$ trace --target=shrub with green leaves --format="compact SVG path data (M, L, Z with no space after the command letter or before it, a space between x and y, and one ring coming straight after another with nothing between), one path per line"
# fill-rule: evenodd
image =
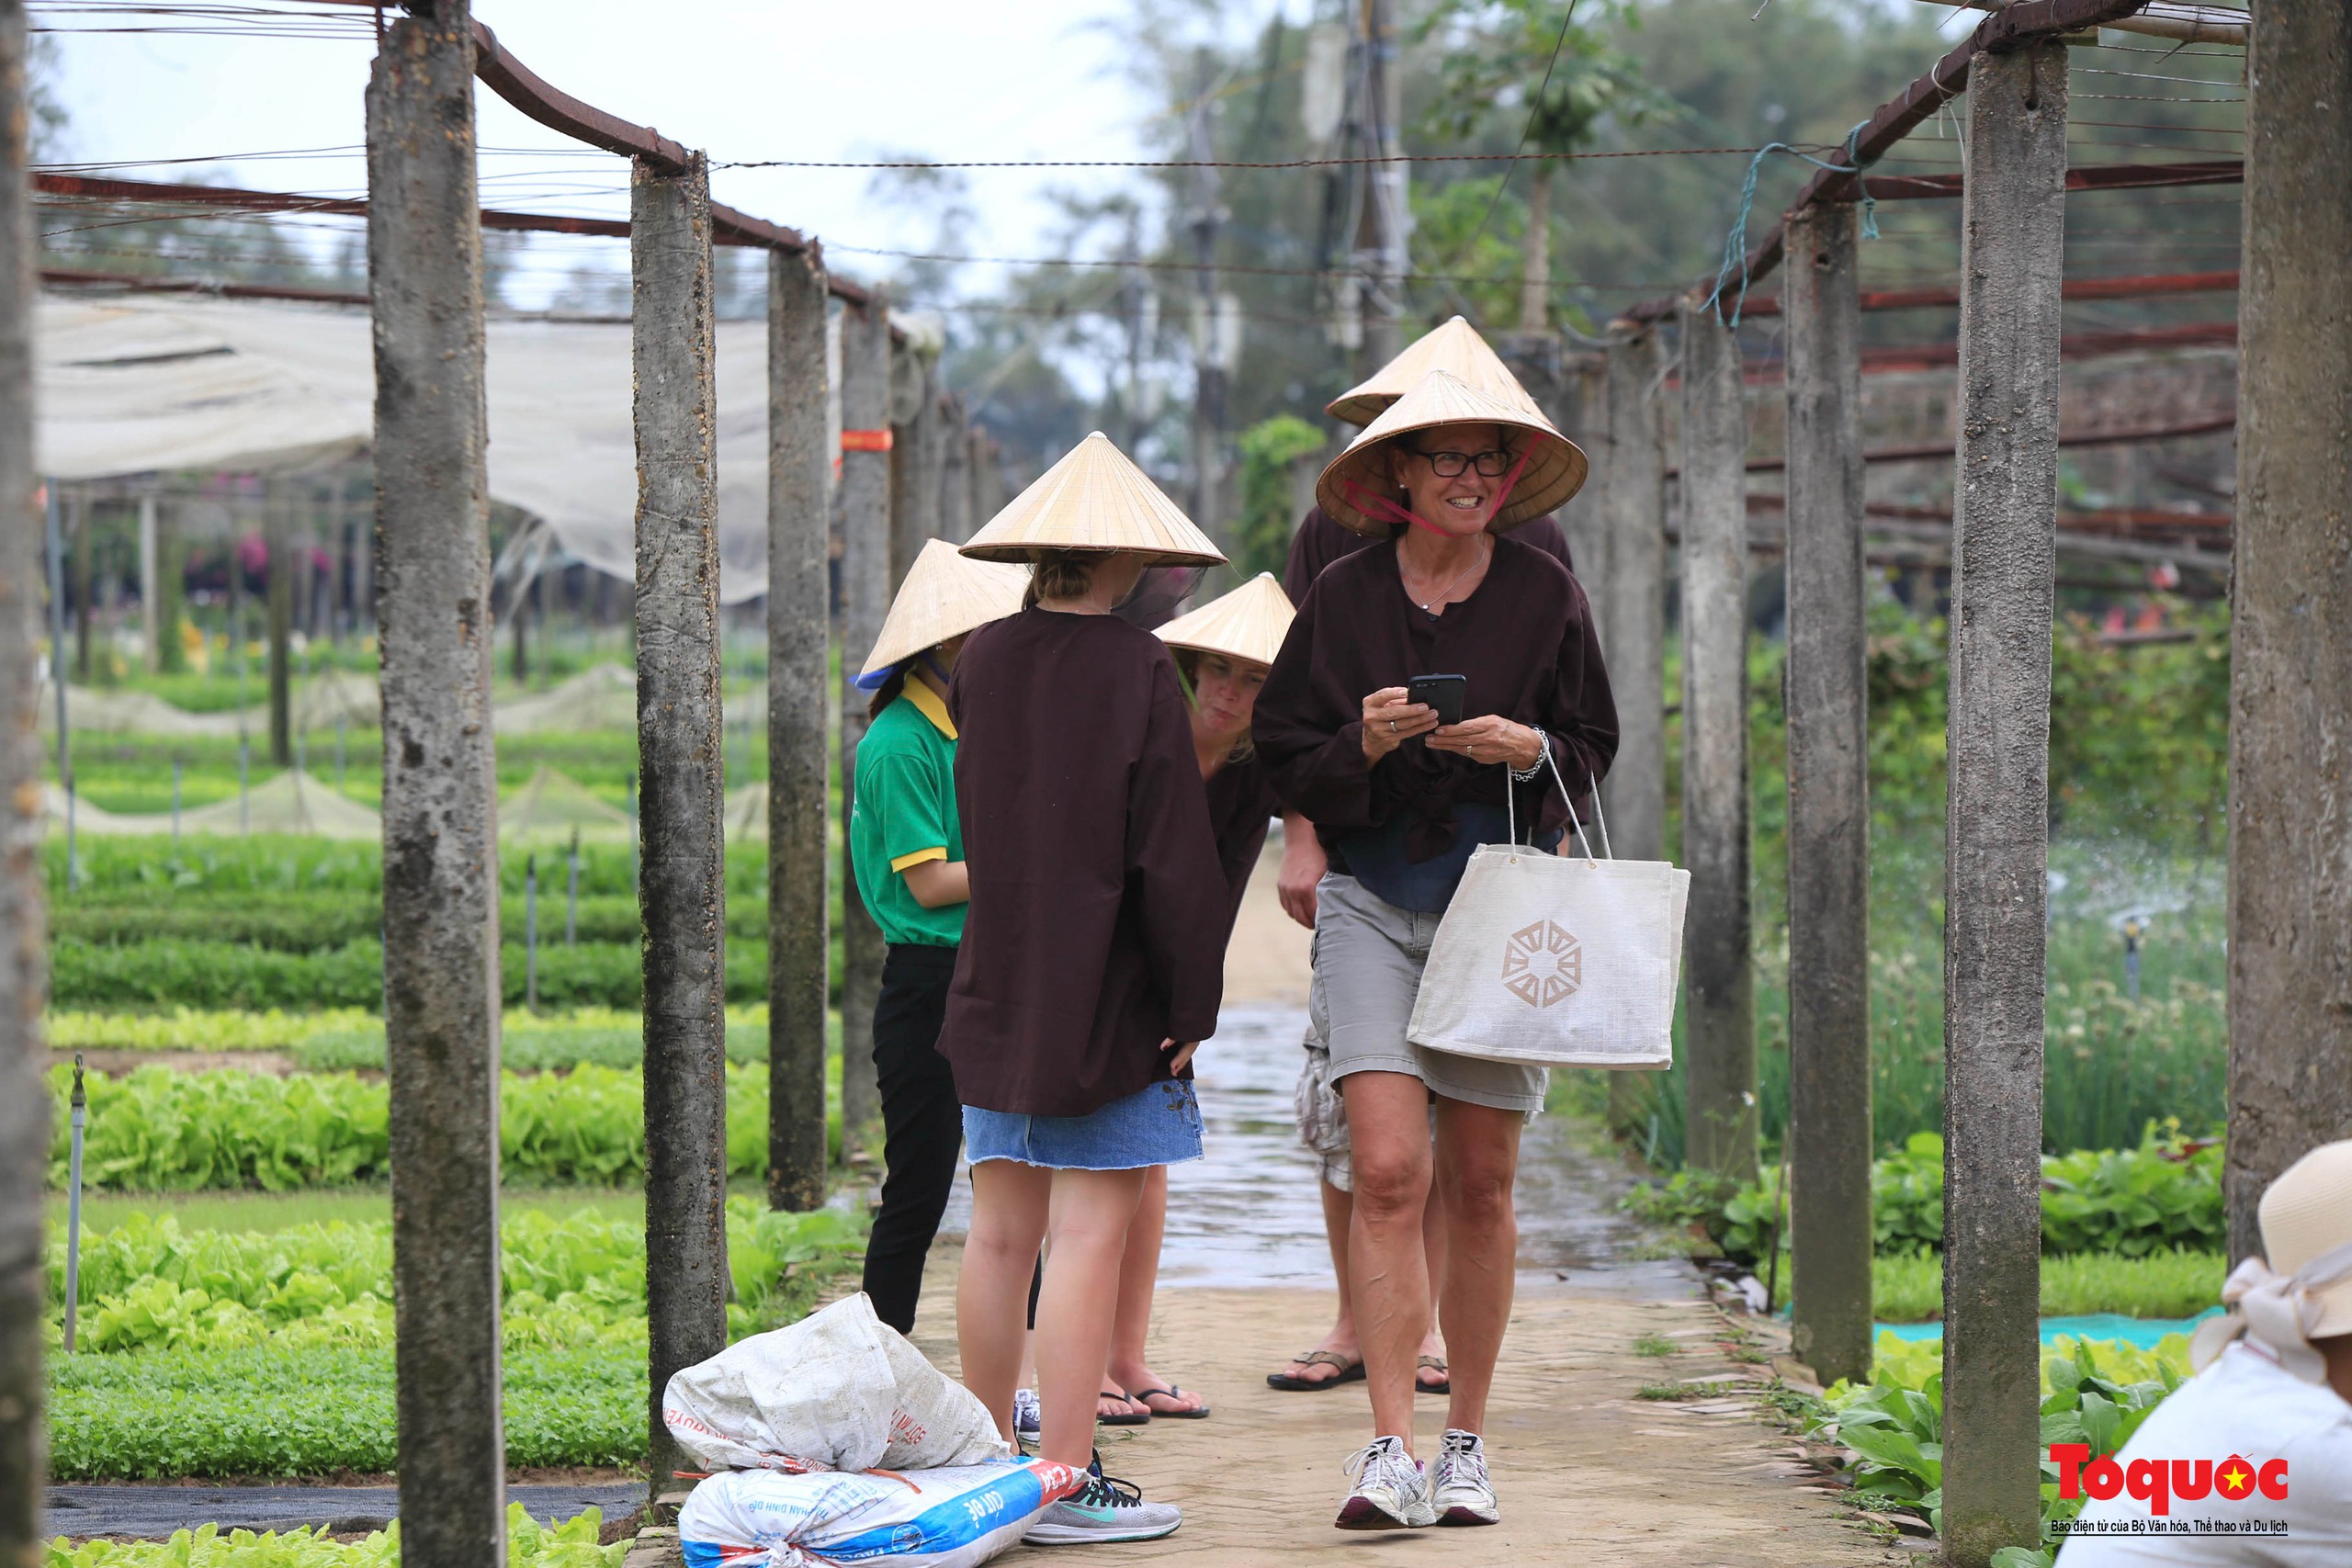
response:
M160 1066L141 1067L119 1079L90 1075L84 1176L87 1187L125 1190L256 1189L274 1191L385 1178L389 1173L388 1086L350 1074L319 1073L281 1077L237 1070L184 1073ZM568 1074L502 1075L501 1131L503 1179L517 1184L615 1184L642 1180L644 1164L642 1072L583 1065ZM762 1066L730 1066L728 1071L727 1143L729 1175L755 1174L766 1169L768 1076ZM61 1064L49 1075L54 1105L49 1180L62 1188L67 1178L70 1141L66 1108L73 1070Z
M2055 1257L2102 1251L2139 1258L2173 1249L2220 1250L2226 1240L2221 1194L2221 1145L2185 1139L2177 1122L2149 1123L2136 1149L2074 1152L2042 1158L2043 1251ZM1645 1221L1683 1230L1695 1225L1721 1255L1749 1263L1760 1259L1777 1222L1778 1176L1769 1169L1758 1183L1741 1185L1706 1172L1684 1170L1659 1183L1644 1183L1626 1198L1624 1207ZM1940 1248L1943 1231L1943 1140L1939 1134L1920 1132L1907 1139L1902 1151L1873 1163L1872 1213L1875 1247L1883 1252Z
M393 1339L391 1235L390 1222L314 1224L272 1232L183 1231L175 1219L139 1215L85 1240L77 1286L79 1348L98 1353L342 1346L389 1347ZM504 1341L510 1351L600 1344L644 1344L647 1258L642 1225L582 1212L560 1219L539 1211L510 1215L501 1227ZM857 1255L863 1247L864 1221L845 1209L782 1213L739 1195L727 1202L728 1255L735 1297L728 1308L731 1338L796 1318L806 1303L789 1282ZM65 1251L62 1236L47 1251L51 1344L61 1343Z
M383 956L380 942L369 939L303 953L220 940L156 939L122 946L62 942L52 952L51 996L60 1007L83 1009L179 1006L210 1009L381 1009ZM642 998L642 953L632 942L543 945L538 954L537 983L541 1005L634 1007ZM767 983L765 946L739 939L726 947L728 1000L741 1003L764 999ZM526 1000L527 956L521 943L502 946L503 998L510 1006Z
M254 1348L157 1350L142 1354L53 1356L45 1359L51 1477L55 1481L137 1480L173 1477L280 1477L392 1471L398 1458L391 1349L334 1345L300 1349L270 1346ZM514 1466L622 1466L641 1463L646 1452L647 1365L641 1344L517 1351L504 1359L503 1393L507 1462Z
M1941 1348L1938 1341L1911 1342L1883 1334L1876 1343L1871 1384L1859 1388L1842 1382L1826 1391L1823 1414L1813 1425L1855 1455L1856 1489L1887 1504L1915 1508L1940 1532L1942 1462ZM2051 1444L2086 1443L2096 1455L2110 1455L2120 1449L2154 1408L2188 1376L2187 1337L2172 1334L2150 1350L2118 1342L2063 1337L2041 1350L2042 1402L2039 1447L2045 1455ZM2084 1500L2059 1498L2056 1465L2045 1458L2042 1461L2041 1512L2045 1548L2057 1540L2052 1526L2079 1514ZM2020 1549L2003 1568L2027 1568L2038 1559Z
M334 1540L324 1529L258 1532L238 1529L223 1532L215 1524L178 1531L164 1541L88 1541L73 1548L60 1536L46 1547L42 1568L399 1568L401 1554L398 1521L385 1529L345 1543ZM603 1526L602 1511L594 1506L556 1527L543 1527L532 1519L519 1502L508 1505L506 1562L513 1568L621 1568L631 1542L597 1545Z

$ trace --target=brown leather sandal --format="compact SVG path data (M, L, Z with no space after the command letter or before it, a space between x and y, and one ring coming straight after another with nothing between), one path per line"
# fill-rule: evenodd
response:
M1320 1391L1363 1380L1365 1376L1364 1365L1361 1358L1351 1359L1336 1352L1321 1349L1314 1349L1292 1358L1293 1364L1304 1366L1329 1365L1339 1369L1338 1374L1329 1380L1312 1380L1283 1372L1268 1374L1265 1380L1271 1388L1286 1391Z

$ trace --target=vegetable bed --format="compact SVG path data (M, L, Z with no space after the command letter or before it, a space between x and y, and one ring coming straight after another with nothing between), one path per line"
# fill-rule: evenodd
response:
M90 1076L84 1178L88 1188L146 1190L257 1188L274 1191L385 1178L389 1173L389 1085L344 1072L277 1077L237 1070L184 1072L150 1066L119 1079ZM618 1184L643 1179L644 1136L641 1070L583 1066L565 1075L502 1075L501 1130L503 1178L507 1182ZM765 1066L734 1065L727 1072L728 1174L763 1173L767 1156L768 1082ZM49 1075L54 1103L49 1182L62 1188L68 1175L70 1067L59 1065Z

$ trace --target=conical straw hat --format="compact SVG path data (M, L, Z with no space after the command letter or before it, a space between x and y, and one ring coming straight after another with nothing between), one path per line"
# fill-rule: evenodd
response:
M1100 432L1092 433L1018 496L962 547L963 555L980 560L1025 561L1046 549L1141 552L1149 565L1216 565L1226 558L1134 463Z
M1028 576L1022 569L964 557L953 544L933 538L926 542L893 601L873 650L854 684L864 690L877 688L897 666L931 647L1020 611Z
M1327 468L1317 482L1317 502L1329 516L1356 531L1385 536L1395 525L1368 515L1359 500L1373 496L1400 499L1387 464L1387 447L1396 438L1431 427L1461 423L1491 423L1520 434L1516 444L1521 451L1529 439L1536 443L1514 489L1487 527L1498 533L1550 513L1575 495L1586 479L1589 465L1586 456L1538 411L1525 411L1498 400L1442 370L1432 371L1370 424Z
M1296 613L1277 580L1271 572L1263 573L1217 599L1159 628L1158 635L1171 646L1207 651L1261 665L1272 664Z
M1443 370L1474 389L1535 418L1544 417L1539 406L1478 333L1458 314L1413 343L1367 379L1326 406L1329 416L1361 427L1369 423L1432 370Z

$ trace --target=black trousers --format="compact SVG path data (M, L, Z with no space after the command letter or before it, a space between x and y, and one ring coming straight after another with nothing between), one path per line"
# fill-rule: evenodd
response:
M961 1145L961 1107L949 1065L936 1049L957 955L954 947L895 943L888 947L875 1017L873 1047L886 1136L886 1173L865 1253L862 1284L881 1321L906 1334L913 1325L926 1258L950 1195Z

